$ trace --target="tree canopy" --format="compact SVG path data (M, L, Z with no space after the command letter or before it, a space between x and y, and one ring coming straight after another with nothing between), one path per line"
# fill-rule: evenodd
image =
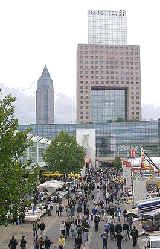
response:
M117 174L122 168L122 163L120 158L119 157L115 157L114 162L113 160L113 164L117 170Z
M11 96L12 95L8 95L2 99L2 92L0 88L0 220L4 219L4 218L10 209L11 213L15 207L15 205L18 210L22 197L23 199L24 195L35 189L37 183L38 171L38 166L31 167L30 162L23 164L19 161L20 156L21 156L27 147L31 146L32 142L27 139L27 135L30 130L22 131L18 131L18 120L14 116L14 107L13 103L15 102L16 98ZM28 165L30 167L32 172L31 174L27 169Z
M83 164L85 156L85 152L82 146L78 145L74 136L70 136L67 132L61 131L55 138L47 148L44 154L44 159L47 165L46 166L47 169L53 171L58 171L63 174L68 174L71 172L78 173L83 166Z

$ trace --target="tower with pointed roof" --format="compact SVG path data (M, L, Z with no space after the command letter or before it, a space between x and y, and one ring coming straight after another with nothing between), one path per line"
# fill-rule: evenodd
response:
M51 78L47 68L45 64L41 77L40 77L37 82L36 99L36 124L53 124L54 122L54 94L53 81Z

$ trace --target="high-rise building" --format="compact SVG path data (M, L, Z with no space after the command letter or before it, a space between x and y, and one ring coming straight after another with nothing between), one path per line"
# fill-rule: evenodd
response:
M88 13L88 44L99 44L120 45L126 45L127 43L127 26L126 11L124 10L117 11L97 10L89 10Z
M141 81L140 58L140 47L137 45L102 45L80 44L79 43L77 51L77 123L104 123L119 120L117 119L137 120L141 121Z
M88 26L89 30L88 33L89 37L88 38L89 44L78 44L77 51L77 123L100 123L113 122L119 120L141 120L141 78L140 55L140 46L136 45L126 45L127 39L126 11L88 11Z
M54 96L53 81L51 78L47 68L45 64L41 77L40 77L37 82L36 99L36 124L53 124L54 122Z

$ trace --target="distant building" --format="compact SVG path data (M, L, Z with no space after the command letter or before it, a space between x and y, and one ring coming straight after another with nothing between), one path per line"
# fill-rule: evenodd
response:
M119 119L136 120L141 121L141 78L140 55L140 46L136 45L104 45L82 44L78 44L77 51L77 123L100 123L113 122Z
M126 11L124 10L117 11L99 10L89 10L88 13L88 44L98 44L119 45L126 45L127 43L127 26Z
M47 68L45 64L41 77L40 77L37 82L36 99L36 124L53 124L54 122L54 96L53 81L51 78Z
M104 161L111 158L113 159L117 156L123 158L127 158L131 156L131 148L135 148L137 157L141 154L141 147L148 152L149 157L153 157L160 156L160 119L155 121L128 122L117 122L102 124L64 124L42 125L33 124L29 125L20 125L17 130L25 130L30 127L32 130L32 132L35 136L44 137L52 141L60 131L67 131L71 135L76 136L76 129L82 129L82 131L85 129L95 129L95 135L96 142L95 147L95 157L99 159L99 161Z
M141 78L140 55L140 46L136 45L127 45L127 26L126 11L124 10L117 11L97 10L88 10L88 44L78 44L77 51L77 123L91 123L98 124L96 123L104 124L108 122L127 120L134 120L141 121Z

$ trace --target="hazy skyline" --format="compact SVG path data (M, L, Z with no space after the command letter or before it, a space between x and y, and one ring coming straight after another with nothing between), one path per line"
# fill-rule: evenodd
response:
M140 1L135 0L133 4L129 1L121 1L113 0L112 2L98 1L84 1L76 2L72 0L66 1L49 1L34 0L22 1L18 0L12 1L0 1L0 23L1 30L0 53L0 66L1 70L0 77L0 83L4 83L5 86L19 88L23 88L23 91L32 93L36 86L37 81L41 74L45 63L54 82L55 94L62 93L73 98L76 94L76 59L77 43L88 43L88 21L87 10L126 10L127 22L127 43L131 45L140 45L141 53L141 71L142 93L142 105L147 104L160 105L158 83L159 62L158 58L160 57L158 27L159 29L159 8L158 1L153 0L151 5L150 1Z
M0 82L0 88L2 88L3 96L3 97L10 93L17 98L17 99L14 105L15 105L15 118L18 118L19 122L20 125L27 124L35 124L36 122L36 112L35 105L36 97L20 92L18 88L17 89L13 88L5 87L3 83L2 85ZM54 115L56 124L65 123L75 123L76 121L76 114L75 99L62 93L59 93L55 95L55 110ZM153 120L157 120L160 116L160 106L158 107L151 105L144 105L142 108L142 120L146 120L147 121L153 119Z

